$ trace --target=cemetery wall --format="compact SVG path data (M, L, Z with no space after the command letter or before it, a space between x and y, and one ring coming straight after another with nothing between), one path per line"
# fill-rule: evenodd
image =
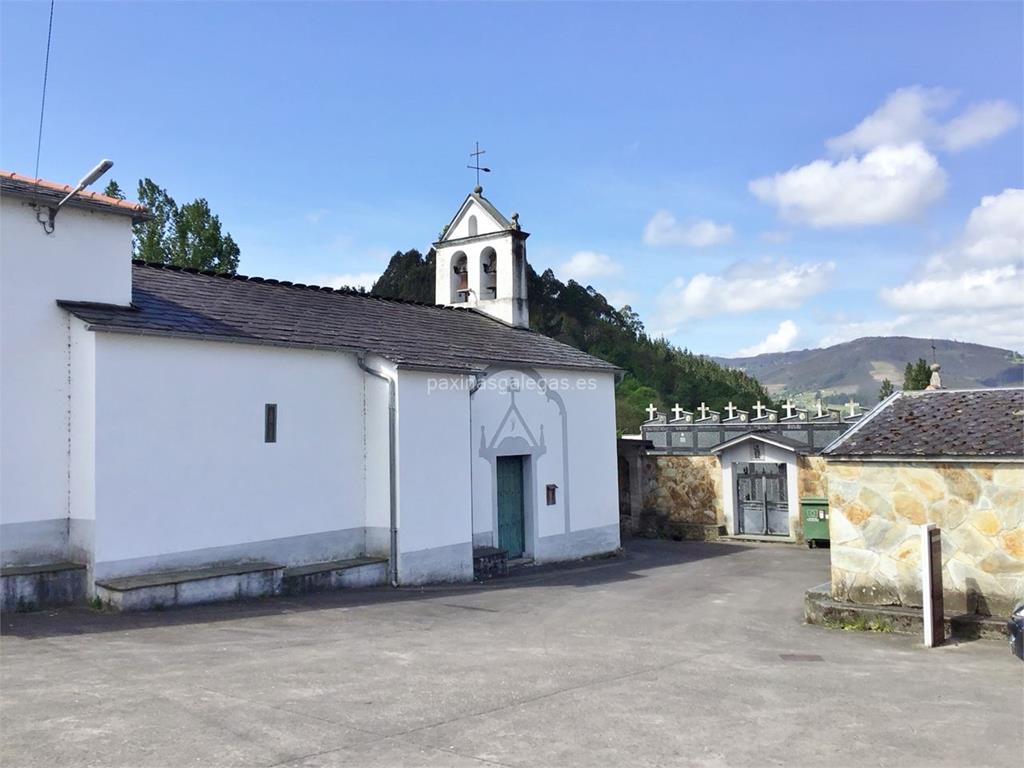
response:
M724 513L722 501L722 471L718 456L653 455L645 457L643 475L643 497L644 519L641 525L650 532L692 538L709 538L707 528L724 524Z

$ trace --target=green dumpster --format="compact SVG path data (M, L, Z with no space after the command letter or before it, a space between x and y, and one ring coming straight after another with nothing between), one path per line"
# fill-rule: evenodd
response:
M803 497L801 501L801 516L803 523L803 531L808 547L814 548L821 542L828 542L830 538L829 529L829 519L828 499L817 497Z

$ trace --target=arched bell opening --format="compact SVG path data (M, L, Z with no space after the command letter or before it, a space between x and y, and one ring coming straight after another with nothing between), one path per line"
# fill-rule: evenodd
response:
M481 299L496 299L497 281L498 259L495 249L491 247L485 247L481 253Z
M453 254L451 262L452 266L450 279L451 289L450 303L463 303L467 301L469 293L468 274L468 261L467 256L464 252L460 251Z

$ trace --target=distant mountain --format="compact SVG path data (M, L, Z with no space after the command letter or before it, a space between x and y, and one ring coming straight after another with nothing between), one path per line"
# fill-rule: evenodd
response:
M932 363L932 344L936 345L935 358L940 363L943 387L951 388L995 387L1024 384L1024 357L1014 351L970 343L903 337L866 337L825 348L765 354L740 358L714 358L718 363L739 369L759 380L775 398L789 396L808 405L819 395L828 402L846 402L851 396L865 407L876 403L881 380L888 378L897 389L902 386L905 365L923 358Z

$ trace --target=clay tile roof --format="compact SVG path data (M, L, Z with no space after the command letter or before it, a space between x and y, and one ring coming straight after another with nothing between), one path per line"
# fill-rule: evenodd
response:
M618 367L536 332L508 326L478 311L382 298L358 292L292 284L288 282L148 264L137 261L132 265L133 298L131 307L72 302L57 302L94 330L264 344L374 352L401 366L441 368L447 370L476 370L494 363L542 368L566 368L613 371Z
M75 188L71 185L35 178L5 170L0 170L0 194L15 196L38 201L44 204L55 204ZM150 217L147 211L140 203L110 197L88 189L80 192L67 203L76 207L85 208L132 216L134 220L143 220Z
M874 456L939 457L1024 457L1024 388L964 390L930 390L900 393L892 399L879 405L854 428L846 433L823 452L828 456L843 457Z

